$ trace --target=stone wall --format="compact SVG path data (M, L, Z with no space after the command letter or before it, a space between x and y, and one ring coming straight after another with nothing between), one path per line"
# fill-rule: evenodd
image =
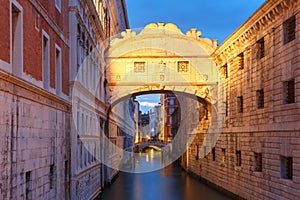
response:
M228 107L222 133L215 147L215 154L209 149L210 153L204 158L196 159L197 150L195 145L201 143L206 131L204 125L199 131L200 133L188 151L188 155L183 158L183 165L189 171L219 187L246 199L300 199L300 176L299 169L300 159L299 152L300 140L299 107L300 69L299 64L300 10L299 1L277 1L269 0L259 9L265 12L257 11L214 52L213 56L221 73L222 81L224 86L223 91ZM284 23L295 15L295 38L288 42L284 42L286 33ZM286 82L294 79L293 85L294 89L294 102L286 102L287 90ZM264 38L264 56L260 55L262 38ZM263 102L261 107L259 93L262 89ZM225 65L228 71L226 79ZM243 99L241 104L240 97ZM288 175L284 173L293 173Z
M70 118L69 105L61 100L23 81L12 78L4 78L9 75L0 73L0 105L1 103L0 112L1 117L0 126L1 148L0 152L1 162L0 167L1 171L0 182L0 199L22 199L26 197L34 199L63 199L67 197L69 192L68 188L69 174L68 170L69 166L69 161L68 153L70 150L69 139L70 135L69 128Z

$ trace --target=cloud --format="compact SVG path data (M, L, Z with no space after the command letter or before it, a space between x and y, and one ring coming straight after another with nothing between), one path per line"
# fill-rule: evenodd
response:
M149 107L153 107L158 105L158 103L148 102L140 102L138 103L142 106Z

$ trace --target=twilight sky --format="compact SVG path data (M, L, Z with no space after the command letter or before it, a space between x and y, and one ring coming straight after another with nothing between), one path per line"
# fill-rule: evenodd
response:
M129 21L130 29L140 29L150 23L164 22L165 23L174 23L180 28L183 33L185 33L191 28L196 28L202 32L202 37L207 37L211 39L217 39L219 45L241 25L266 1L264 0L187 0L183 1L175 0L125 0L127 5L127 10ZM145 95L137 97L137 100L141 102L142 112L147 112L154 103L159 103L159 95Z

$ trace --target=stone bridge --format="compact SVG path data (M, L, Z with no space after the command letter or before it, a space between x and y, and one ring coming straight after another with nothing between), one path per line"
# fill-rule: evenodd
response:
M161 150L163 148L167 146L168 145L164 143L159 141L148 141L146 142L142 142L138 143L133 146L133 151L135 152L139 152L139 151L144 149L148 147L149 147L153 148L157 150Z

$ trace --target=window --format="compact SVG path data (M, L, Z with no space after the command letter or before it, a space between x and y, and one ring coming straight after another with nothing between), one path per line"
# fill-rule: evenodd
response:
M50 170L49 179L50 185L50 189L53 189L54 185L55 173L55 167L53 163L51 166L50 164Z
M32 185L32 181L31 172L29 171L25 173L26 189L25 193L26 197L25 199L27 200L32 199L31 196Z
M284 103L288 104L293 103L295 103L295 83L294 78L293 80L287 81L283 83L283 87L284 93L283 92L284 98Z
M188 72L189 70L189 61L178 61L177 66L177 71L180 72Z
M169 105L173 106L174 104L174 99L170 99Z
M237 63L238 61L237 65L238 63L238 69L241 69L239 70L244 69L244 53L240 53L237 57Z
M288 179L292 180L293 174L293 159L294 158L290 157L281 156L280 159L280 168L281 178L284 179Z
M264 38L262 38L256 42L257 44L257 58L260 59L264 57L265 55L265 45Z
M212 159L214 162L216 157L215 156L215 147L213 147L212 150Z
M226 79L228 78L228 67L226 63L223 67L222 65L222 70L221 70L223 74Z
M296 30L295 32L296 27L295 16L293 16L291 17L285 21L284 20L283 27L283 33L284 37L283 39L283 43L286 44L295 39L295 34Z
M203 146L203 154L204 158L207 158L207 151L206 148L207 150L206 146Z
M239 113L243 113L243 96L239 96L237 99L237 112Z
M50 45L49 36L43 31L42 48L42 57L43 75L43 83L44 89L49 90L50 84L50 49Z
M11 6L11 19L12 23L11 27L12 43L12 51L11 56L12 62L11 60L12 66L12 73L17 76L21 76L22 72L23 64L23 41L22 18L22 8L19 4L12 3Z
M222 163L225 163L226 159L226 152L225 148L222 148Z
M35 27L38 32L40 31L40 16L37 10L35 8L34 12L35 20Z
M259 109L264 108L264 91L262 88L261 90L257 90L256 92L257 104L257 108Z
M65 176L65 181L64 179L65 183L65 199L69 199L69 179L70 181L69 176L69 162L67 161L65 161L65 166L64 170L65 168L65 174L64 172Z
M229 105L228 104L228 100L226 100L225 103L225 114L226 118L228 115Z
M254 171L257 172L262 172L262 153L258 153L254 152Z
M240 151L236 151L236 166L241 166L241 151L239 150Z
M137 73L141 73L145 72L145 62L134 62L134 72Z
M173 113L175 109L174 108L170 108L169 110L169 114L173 114Z
M57 95L61 95L62 87L62 66L61 62L62 62L61 54L61 50L56 44L55 47L56 45L55 50L55 65L56 69L55 67L56 77L56 93Z
M55 6L58 11L61 12L61 0L55 0Z

